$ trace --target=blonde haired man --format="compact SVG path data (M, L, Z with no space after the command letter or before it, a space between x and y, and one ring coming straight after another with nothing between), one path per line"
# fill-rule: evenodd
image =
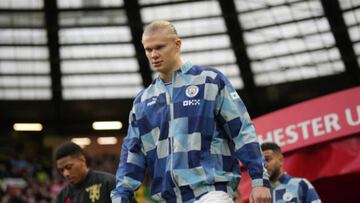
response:
M137 95L130 116L128 134L122 146L121 159L116 176L118 184L112 193L112 202L128 202L135 190L139 188L144 178L145 169L152 178L151 193L154 200L161 202L215 202L229 203L233 202L233 195L240 180L239 159L246 166L252 178L253 189L250 202L264 203L270 201L269 182L266 171L263 166L263 161L260 148L256 138L255 130L244 104L235 90L226 77L216 69L185 63L181 60L181 48L182 42L173 26L169 21L153 21L146 27L142 37L142 42L147 57L152 67L159 75L151 85Z

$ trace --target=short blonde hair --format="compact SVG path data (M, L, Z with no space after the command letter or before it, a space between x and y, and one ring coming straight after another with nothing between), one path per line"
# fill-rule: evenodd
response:
M143 35L148 35L153 34L161 30L165 30L164 29L168 30L170 36L171 34L175 39L179 38L177 33L176 29L173 24L168 21L164 20L156 20L154 21L153 21L149 24L146 26L145 26L144 30Z

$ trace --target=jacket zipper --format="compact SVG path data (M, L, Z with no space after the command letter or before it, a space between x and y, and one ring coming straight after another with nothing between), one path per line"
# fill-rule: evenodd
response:
M174 152L174 137L172 128L173 128L170 124L169 126L169 130L170 148L170 172L172 180L176 188L180 188L179 187L175 179L173 171L173 162L174 158L173 157ZM173 95L174 84L175 80L175 72L173 72L172 75L172 84L171 92L168 93L170 94L168 97L170 105L170 122L171 124L174 119L174 107L172 99Z

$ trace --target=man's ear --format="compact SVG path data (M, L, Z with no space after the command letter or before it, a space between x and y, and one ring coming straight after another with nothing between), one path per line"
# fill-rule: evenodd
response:
M175 45L179 50L181 47L181 43L182 45L181 39L176 39L175 44Z
M84 155L82 155L78 157L80 161L86 163L86 159Z
M284 157L281 153L279 156L279 160L282 167L284 163Z

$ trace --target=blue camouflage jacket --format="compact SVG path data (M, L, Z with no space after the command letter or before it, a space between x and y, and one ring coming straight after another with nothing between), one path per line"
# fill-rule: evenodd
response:
M263 160L253 125L244 104L235 90L223 74L217 70L193 65L186 62L180 69L174 72L172 82L172 91L168 92L160 78L155 79L150 86L139 93L135 99L130 115L128 133L123 142L120 161L116 176L117 181L116 187L111 194L113 202L128 202L134 192L142 183L146 169L152 180L151 189L152 198L160 202L192 202L209 191L220 190L227 192L232 195L240 180L239 159L247 169L252 179L252 186L269 186L268 175L263 166Z
M286 173L284 173L274 185L273 184L271 189L272 197L272 202L275 203L284 203L288 202L305 203L321 203L321 201L315 189L311 183L307 180L303 178L299 178L290 176Z

